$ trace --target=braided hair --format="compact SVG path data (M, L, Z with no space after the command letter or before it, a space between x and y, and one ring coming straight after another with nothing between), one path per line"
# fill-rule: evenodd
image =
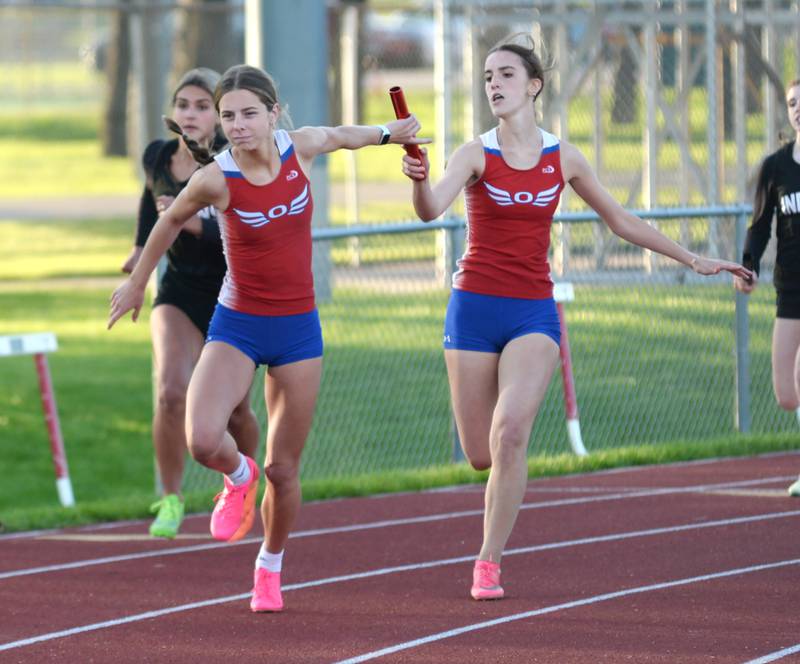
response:
M183 132L179 124L167 116L162 116L163 121L169 130L181 136L186 146L190 151L195 160L201 165L205 165L212 162L215 154L212 150L221 143L220 136L217 134L211 148L202 145ZM224 138L222 142L224 145Z

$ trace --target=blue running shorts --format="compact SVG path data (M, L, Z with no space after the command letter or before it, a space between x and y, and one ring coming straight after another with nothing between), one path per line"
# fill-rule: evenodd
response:
M217 303L205 342L218 341L224 342L236 348L252 359L257 367L262 364L273 367L323 356L323 342L319 315L317 309L302 314L278 316L257 315L238 312Z
M452 289L446 313L444 329L444 349L452 349L499 353L512 339L532 333L544 334L560 345L560 324L555 302L552 298L542 299L527 299L485 295L457 289Z

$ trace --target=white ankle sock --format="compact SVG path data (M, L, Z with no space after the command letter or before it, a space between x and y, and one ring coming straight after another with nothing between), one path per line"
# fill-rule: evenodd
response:
M241 486L251 479L251 473L246 458L243 454L239 453L239 465L235 471L227 476L232 483L237 486Z
M266 549L266 545L262 543L256 562L256 568L264 568L271 572L276 573L281 572L284 552L283 550L279 553L275 554L271 553Z

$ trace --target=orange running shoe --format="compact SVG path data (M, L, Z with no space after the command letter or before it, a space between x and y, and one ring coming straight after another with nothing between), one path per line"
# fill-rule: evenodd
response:
M283 602L281 594L280 581L280 572L275 573L263 568L256 568L254 574L254 584L250 606L252 612L279 612L283 610Z
M476 560L473 571L473 584L471 590L471 596L476 600L488 600L501 599L504 595L504 591L500 584L500 568L499 564L490 561Z
M255 462L249 457L245 457L252 476L249 481L241 485L235 485L224 475L224 490L215 497L216 504L211 516L210 529L212 536L217 540L233 542L242 538L252 527L255 515L255 502L260 476L259 470Z

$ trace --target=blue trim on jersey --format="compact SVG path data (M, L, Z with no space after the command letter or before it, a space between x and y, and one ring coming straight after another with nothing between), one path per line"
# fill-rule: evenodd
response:
M544 148L543 149L541 155L547 154L559 150L559 145L558 144Z
M280 155L282 163L286 161L293 153L294 155L294 147L292 143L287 150L285 152Z
M233 178L244 179L244 178L243 174L239 171L223 171L223 175L227 178Z
M487 147L484 146L484 151L491 154L498 156L502 156L501 150Z
M519 337L535 333L542 334L552 339L556 345L560 345L560 323L554 298L537 299L514 298L481 294L453 288L451 293L446 312L444 328L444 348L494 353L501 353L509 342Z

